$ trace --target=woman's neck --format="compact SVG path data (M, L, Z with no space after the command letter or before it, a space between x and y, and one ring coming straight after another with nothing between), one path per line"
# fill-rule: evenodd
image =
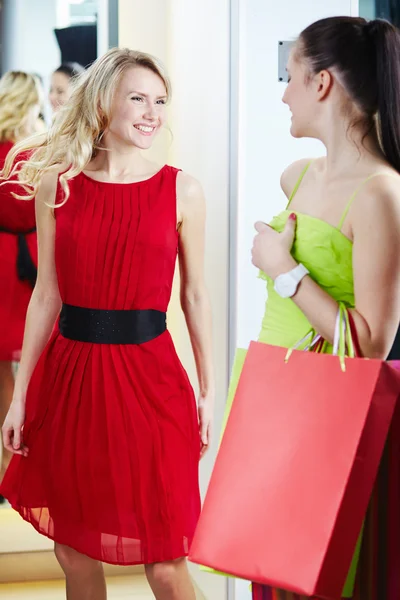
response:
M356 127L352 127L349 123L342 119L335 122L332 119L332 125L326 131L322 140L327 149L326 174L328 178L335 178L345 172L349 172L363 165L368 167L379 162L384 164L386 161L378 141L376 130L366 135L364 131Z
M128 178L135 177L147 172L149 162L141 154L138 148L131 148L127 151L121 152L116 149L104 148L106 149L100 149L95 157L88 166L88 170L96 171L100 171L106 174L112 179L123 179L125 175Z

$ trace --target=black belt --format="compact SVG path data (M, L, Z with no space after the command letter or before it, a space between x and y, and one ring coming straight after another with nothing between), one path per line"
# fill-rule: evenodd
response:
M114 310L92 309L63 304L59 322L59 329L62 336L77 341L102 344L141 344L149 341L162 334L166 329L166 313L152 309L144 310Z
M21 232L19 232L0 227L0 233L5 233L17 236L17 241L18 249L16 265L17 275L19 280L28 282L33 289L35 285L37 277L37 269L30 254L28 245L25 236L35 232L36 228Z

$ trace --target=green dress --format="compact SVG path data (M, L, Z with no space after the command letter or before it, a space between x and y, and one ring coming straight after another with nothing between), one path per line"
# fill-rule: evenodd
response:
M309 271L312 279L334 299L351 309L355 306L352 261L352 242L341 231L350 207L360 188L349 199L337 228L317 218L301 213L296 213L297 219L296 233L292 253L297 262L304 264ZM283 299L275 292L272 280L263 273L259 276L266 281L267 293L266 306L258 341L289 348L304 338L312 329L310 322L291 299ZM377 503L384 504L387 491L380 494L375 490L375 504L371 507L366 522L357 574L356 588L353 593L354 582L350 574L343 597L361 600L400 600L400 587L391 592L387 589L382 595L382 587L386 586L389 573L375 564L374 553L375 537L371 530L376 527L376 519ZM227 421L246 354L246 350L239 348L236 352L231 378L223 427ZM253 583L253 600L303 600L299 595L258 585ZM273 219L270 224L278 233L283 230L290 213L289 207L310 165L306 165L291 195L287 208ZM333 347L325 343L324 352L330 353ZM381 556L386 556L386 548L380 547ZM353 578L355 573L355 566L353 562Z

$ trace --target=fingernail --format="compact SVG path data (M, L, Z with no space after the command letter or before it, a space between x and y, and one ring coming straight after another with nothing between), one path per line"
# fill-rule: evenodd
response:
M296 221L296 215L295 213L291 213L289 216L290 219L294 221Z

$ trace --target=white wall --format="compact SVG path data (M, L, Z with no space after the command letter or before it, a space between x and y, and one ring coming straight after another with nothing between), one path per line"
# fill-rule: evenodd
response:
M280 174L287 165L300 158L320 155L324 149L317 141L292 139L289 132L290 123L288 109L281 101L285 84L278 82L277 70L278 66L278 41L295 39L302 29L319 18L342 14L357 14L358 4L355 0L325 0L319 3L312 0L282 0L273 4L260 0L234 0L234 4L239 3L240 23L233 44L235 48L238 43L238 66L242 74L239 85L237 125L239 130L239 160L237 180L234 187L238 188L237 220L232 230L236 238L237 260L233 269L235 299L231 299L232 305L237 307L231 319L236 330L236 344L245 348L250 340L258 336L266 298L265 283L257 279L257 271L251 264L250 253L254 231L253 225L256 220L268 221L285 207L285 199L280 189ZM248 582L236 580L229 600L251 600L251 595Z

